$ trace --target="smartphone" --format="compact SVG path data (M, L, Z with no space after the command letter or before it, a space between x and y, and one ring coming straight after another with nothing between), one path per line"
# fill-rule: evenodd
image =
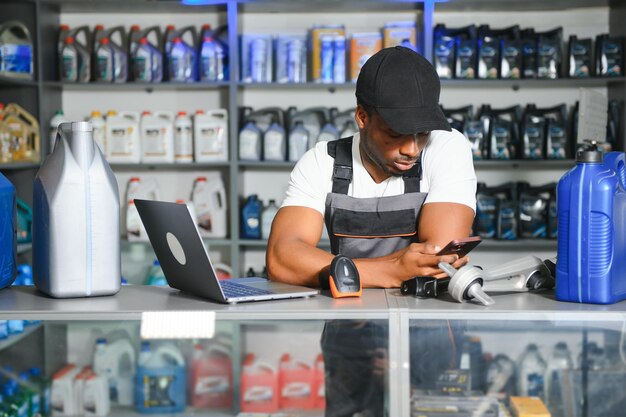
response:
M455 254L459 256L459 258L466 256L469 252L481 243L481 239L479 235L471 237L460 239L450 241L441 251L436 254L438 256L447 255L451 255Z

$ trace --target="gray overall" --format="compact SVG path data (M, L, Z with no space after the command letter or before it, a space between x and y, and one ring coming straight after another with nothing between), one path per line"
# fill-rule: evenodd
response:
M353 172L352 159L352 137L328 142L328 152L334 159L332 192L326 196L325 222L330 238L332 253L344 255L353 258L368 258L385 256L407 246L418 239L417 232L418 217L427 193L420 192L421 160L403 176L405 188L404 194L377 198L355 198L347 195ZM385 386L384 377L373 375L373 364L376 359L386 357L388 349L388 327L386 321L331 320L326 323L321 342L326 371L326 417L350 417L357 413L377 417L385 415L384 408ZM435 369L421 369L418 363L410 372L419 372L423 380L424 373L437 376ZM423 351L418 342L412 334L411 348ZM420 375L411 382L420 385ZM435 364L431 361L428 368Z

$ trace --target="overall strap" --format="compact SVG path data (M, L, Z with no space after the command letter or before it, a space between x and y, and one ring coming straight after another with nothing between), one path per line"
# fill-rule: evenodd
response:
M420 181L422 176L422 172L421 155L420 157L413 167L405 174L404 173L403 177L405 188L404 193L413 193L420 192Z
M329 155L334 158L333 176L332 179L333 183L332 188L332 193L347 194L353 176L352 153L352 137L331 141L329 141L327 145L327 150Z
M334 158L332 193L347 194L353 176L352 155L352 137L329 141L327 145L327 153ZM420 192L420 182L422 175L421 157L416 163L403 177L405 188L405 193L413 193Z

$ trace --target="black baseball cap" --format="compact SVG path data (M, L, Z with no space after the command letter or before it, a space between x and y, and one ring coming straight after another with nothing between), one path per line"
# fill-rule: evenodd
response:
M383 49L369 58L363 66L358 77L356 87L356 97L359 102L374 108L391 129L400 134L408 135L435 130L452 130L439 105L440 89L440 81L435 69L424 57L409 48L398 46Z

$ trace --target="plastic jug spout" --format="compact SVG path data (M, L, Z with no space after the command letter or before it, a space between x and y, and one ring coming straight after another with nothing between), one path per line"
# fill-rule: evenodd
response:
M66 139L72 154L78 165L84 168L89 166L93 160L95 149L95 143L93 139L93 128L91 122L74 122L70 123L63 123L58 127Z

